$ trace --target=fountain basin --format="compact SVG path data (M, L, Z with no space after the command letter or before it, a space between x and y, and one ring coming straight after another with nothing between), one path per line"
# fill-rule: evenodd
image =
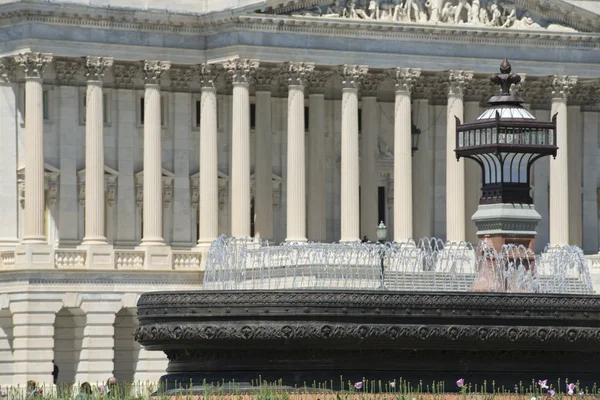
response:
M334 387L340 386L340 376L353 382L364 379L391 380L401 377L417 383L420 379L453 382L461 376L473 383L495 380L497 387L503 384L512 389L520 380L527 384L532 379L563 379L578 380L583 384L597 380L600 366L600 297L588 295L485 293L442 293L345 290L286 290L160 292L143 294L138 303L139 326L135 334L136 340L149 350L165 351L169 359L167 374L160 379L168 387L200 385L204 382L250 382L259 378L270 381L281 380L287 386L311 386L313 381L332 382Z

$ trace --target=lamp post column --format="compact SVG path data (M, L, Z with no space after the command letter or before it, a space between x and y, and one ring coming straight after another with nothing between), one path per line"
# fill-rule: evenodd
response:
M314 68L314 64L297 62L291 62L284 65L282 73L288 84L288 132L287 155L288 160L287 177L287 233L286 242L306 242L306 197L305 144L304 101L304 79L306 74L310 74Z
M250 115L249 92L249 81L259 64L257 60L241 59L235 59L225 63L225 68L233 83L232 126L232 146L231 185L231 235L238 238L249 238L251 233L250 228L250 209L251 205L250 192Z
M552 84L552 94L551 117L556 116L556 135L557 145L559 149L556 157L550 160L549 218L550 246L563 246L569 244L569 184L568 159L567 102L568 96L570 91L577 82L577 77L566 76L562 75L555 75Z
M463 122L463 92L465 87L472 78L474 73L467 71L450 71L448 79L449 85L447 112L446 159L446 240L449 242L458 242L466 240L465 217L465 199L464 160L461 158L458 162L454 151L456 146L456 118Z
M219 215L218 200L218 155L217 132L217 91L214 83L217 73L215 65L202 64L197 66L197 69L201 84L200 123L200 163L199 186L199 233L197 246L207 248L218 236L218 219Z
M44 225L45 205L45 196L44 181L45 177L44 158L44 142L43 103L43 74L45 66L52 62L53 56L48 54L36 53L23 53L15 56L15 62L25 71L25 146L26 150L25 159L25 204L24 227L22 242L26 244L46 244Z
M163 221L162 186L162 140L160 78L162 73L170 69L170 62L164 61L150 61L146 60L143 69L145 82L144 105L144 149L143 202L143 229L141 245L146 246L159 246L164 245L162 226Z
M359 225L360 220L359 201L359 156L358 123L358 90L362 79L368 71L368 67L356 65L344 65L339 68L343 86L342 94L341 149L341 235L340 242L346 242L359 241Z
M411 93L414 82L420 75L420 69L397 68L390 71L390 75L394 81L395 87L394 137L394 242L404 243L411 239L413 234L412 179L412 153L411 120Z
M85 69L87 80L86 103L86 156L85 189L86 193L85 202L85 235L82 245L104 245L108 243L105 234L105 207L104 184L104 139L103 81L104 72L113 66L113 58L94 57L88 56L85 61Z

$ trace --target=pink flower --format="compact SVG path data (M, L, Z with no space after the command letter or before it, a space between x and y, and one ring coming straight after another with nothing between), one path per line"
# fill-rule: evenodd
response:
M555 393L555 391L551 389L547 391L547 393L549 397L553 397Z
M356 382L354 385L355 389L359 390L362 389L363 385L363 382Z
M538 382L539 386L543 389L548 389L547 382L547 380L539 380Z
M456 383L459 388L463 387L464 385L464 379L462 378L460 378Z
M7 397L7 394L2 392L0 392L0 397L2 398Z
M573 395L574 393L575 388L576 390L576 385L573 383L571 383L567 385L568 392L566 392L570 395Z
M102 385L101 384L98 388L100 392L103 392L104 390L104 386Z

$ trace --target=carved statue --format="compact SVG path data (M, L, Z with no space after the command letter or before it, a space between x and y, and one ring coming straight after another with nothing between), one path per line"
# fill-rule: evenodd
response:
M518 9L515 4L504 2L499 3L495 0L365 0L358 2L354 0L333 0L325 10L323 5L296 11L292 15L307 17L344 18L366 20L375 20L385 22L447 24L467 24L477 26L486 26L510 29L547 29L565 31L574 31L574 29L558 24L548 24L544 26L533 20L526 11Z

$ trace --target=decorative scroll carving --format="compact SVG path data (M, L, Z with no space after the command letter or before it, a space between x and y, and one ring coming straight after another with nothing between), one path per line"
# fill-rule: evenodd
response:
M165 208L169 208L170 207L172 203L173 191L173 180L174 180L172 176L163 176L162 179L162 193L164 206Z
M367 73L365 77L362 82L361 92L362 96L377 96L377 93L381 84L385 80L385 75L380 73Z
M334 71L313 70L312 73L305 77L307 88L308 86L309 93L318 93L323 94L325 89L326 85L334 75Z
M76 85L76 76L83 70L85 66L85 62L77 59L73 60L71 59L69 60L59 60L55 62L56 74L57 80L59 84L64 85Z
M390 77L391 77L395 87L395 91L402 91L411 92L414 84L416 80L420 77L421 73L421 69L401 68L396 68L387 71Z
M366 76L368 71L368 66L360 65L352 65L347 64L336 67L334 71L341 77L342 81L342 85L347 88L354 88L359 89L361 85L362 81Z
M225 62L223 66L227 73L227 76L230 81L234 83L249 83L256 70L259 66L259 61L250 59L240 59L238 58Z
M519 7L512 3L480 0L406 0L402 2L386 0L376 0L364 1L358 5L356 0L347 0L343 8L338 0L334 0L330 6L314 6L310 8L291 12L292 16L306 17L343 18L349 19L395 23L442 24L482 26L523 30L544 30L575 31L575 29L562 25L544 21L535 22L528 11Z
M468 85L465 86L464 92L464 96L466 101L487 101L491 97L497 92L497 87L491 82L489 78L473 78Z
M194 66L193 69L195 75L198 76L200 83L203 88L215 88L215 82L219 74L221 66L212 64L200 64Z
M473 72L469 71L457 70L450 70L448 76L448 95L457 95L462 96L464 91L466 87L470 82L473 78Z
M569 96L571 91L577 83L577 76L555 75L553 78L551 88L552 98L557 99L564 99L566 100Z
M281 71L281 76L283 81L289 85L297 85L304 86L306 82L305 81L305 77L311 74L314 69L314 63L296 62L287 62L282 65Z
M177 90L184 90L189 89L189 85L190 81L194 78L194 70L189 68L174 68L170 70L171 82L172 87Z
M48 170L45 174L47 189L47 200L49 205L55 205L57 202L59 194L59 172L48 172Z
M88 80L93 80L100 81L104 78L104 73L113 66L113 58L108 57L104 57L88 56L85 60L85 73Z
M116 197L117 187L116 177L111 175L105 175L105 188L107 196L107 204L109 207L113 207L115 202Z
M140 72L139 66L133 65L123 65L119 64L114 66L115 85L120 88L133 88L133 79L139 76Z
M15 56L14 59L15 63L21 67L24 71L26 77L43 79L44 67L49 64L53 61L53 57L51 54L39 53L27 52L29 53L21 53Z
M264 67L260 67L256 69L254 77L254 84L256 91L272 91L272 85L274 80L279 77L277 69Z
M142 70L144 78L146 84L160 84L160 79L162 74L170 69L171 63L168 61L146 60L145 59Z

